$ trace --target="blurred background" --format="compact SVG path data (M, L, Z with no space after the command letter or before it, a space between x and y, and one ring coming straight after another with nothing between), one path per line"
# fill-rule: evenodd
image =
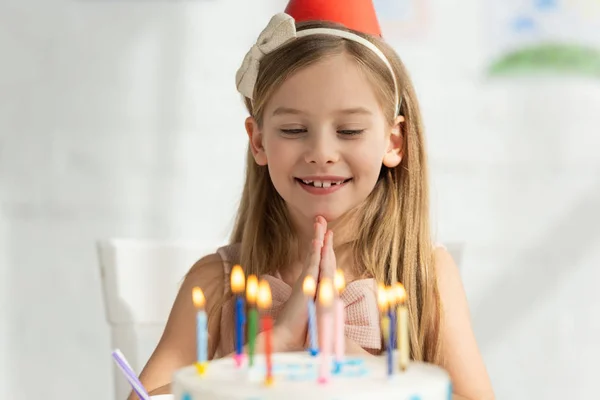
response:
M246 139L242 124L246 114L234 85L235 70L272 14L284 10L286 0L119 1L115 0L0 1L0 399L113 399L111 333L106 317L96 241L116 237L225 243L242 186ZM600 301L595 291L600 275L600 65L593 50L600 48L600 7L598 1L430 1L377 0L384 35L406 63L420 97L426 127L432 177L432 210L437 241L464 244L459 265L471 307L475 332L499 399L598 399L597 378L600 349ZM541 34L556 33L586 47L536 48Z

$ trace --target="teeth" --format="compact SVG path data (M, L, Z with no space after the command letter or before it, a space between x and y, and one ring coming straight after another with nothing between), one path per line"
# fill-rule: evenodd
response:
M329 188L332 186L336 185L340 185L345 182L343 181L323 181L315 180L317 181L307 180L302 180L303 183L309 185L320 188Z

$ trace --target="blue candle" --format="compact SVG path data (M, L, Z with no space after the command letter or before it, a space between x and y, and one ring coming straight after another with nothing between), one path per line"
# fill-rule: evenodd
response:
M387 354L388 372L388 376L391 376L393 373L393 349L394 349L392 345L392 328L393 324L389 322L390 328L390 333L388 334L387 347Z
M194 305L197 309L196 333L197 349L197 360L196 364L198 372L202 375L204 373L208 359L208 354L207 347L208 349L207 315L204 308L205 300L202 290L198 287L194 287L192 293L193 301Z
M203 363L207 362L207 317L206 312L202 309L197 312L197 330L198 340L197 357L198 363Z
M235 308L235 355L236 365L239 367L242 363L243 341L244 334L245 316L243 293L245 289L245 278L244 273L240 265L235 265L232 269L230 278L231 280L231 290L236 295Z
M382 282L378 286L377 297L381 320L381 330L383 338L383 346L386 348L387 354L388 377L393 374L393 349L391 345L391 338L392 330L390 318L391 317L390 308L390 295L389 291Z
M396 343L397 339L396 318L396 314L393 305L390 305L390 307L388 311L388 315L390 320L390 337L389 335L390 345L392 349L393 349L397 347Z
M317 321L316 316L316 308L314 300L314 296L316 291L316 284L315 280L311 276L307 276L303 283L303 292L307 297L308 317L309 339L310 343L309 352L312 356L316 356L319 352L318 347Z
M244 300L242 296L236 296L236 355L242 355L243 340L245 320Z
M309 350L311 355L316 356L318 353L318 345L317 341L318 337L317 332L316 311L316 307L313 299L311 297L308 301L308 308L309 316L308 323L309 321L310 341L310 348Z

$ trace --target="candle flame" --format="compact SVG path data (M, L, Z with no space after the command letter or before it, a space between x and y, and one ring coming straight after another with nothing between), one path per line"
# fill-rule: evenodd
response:
M378 305L381 312L383 312L388 309L389 302L388 297L388 293L384 285L379 283L378 288L377 295Z
M319 285L319 300L321 305L325 306L329 306L332 302L334 295L333 286L330 278L323 278Z
M258 287L257 300L257 306L262 309L267 309L271 307L272 303L271 291L269 284L266 280L261 280Z
M254 275L249 275L247 279L246 288L246 297L248 302L254 304L256 301L258 293L258 280L256 276Z
M404 287L401 283L396 283L394 286L394 293L396 301L400 303L404 303L406 300L406 291Z
M244 273L240 265L235 265L232 269L230 278L231 280L231 288L232 292L238 294L244 291L245 285L245 280Z
M316 286L315 279L311 276L306 276L303 282L303 291L306 296L313 297L315 294L316 290Z
M342 292L345 286L345 279L343 271L340 269L336 269L334 277L334 285L338 293L338 294Z
M205 304L205 297L200 287L194 287L192 291L192 295L193 303L196 308L203 308Z
M386 288L388 303L390 307L393 307L397 302L398 301L396 292L394 287L392 286L390 286Z

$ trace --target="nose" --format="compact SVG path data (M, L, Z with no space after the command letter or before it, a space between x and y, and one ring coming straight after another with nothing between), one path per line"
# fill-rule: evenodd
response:
M305 161L312 164L323 165L336 163L339 159L339 152L334 135L330 135L326 132L320 132L312 135L306 143L307 146L305 154Z

